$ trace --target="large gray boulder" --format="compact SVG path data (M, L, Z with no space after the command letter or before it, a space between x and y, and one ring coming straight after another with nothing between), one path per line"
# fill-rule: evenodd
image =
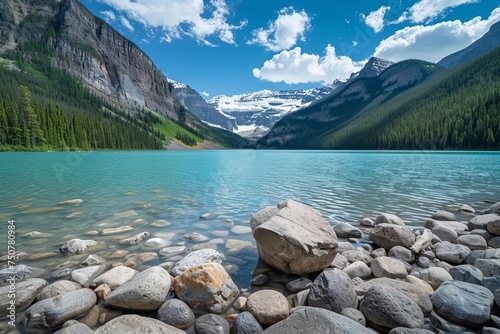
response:
M357 308L358 302L356 292L349 276L345 273L339 270L323 271L315 280L310 288L310 291L308 295L308 305L311 306L325 309L339 313L345 308Z
M27 331L49 332L61 326L67 321L84 314L92 308L97 303L97 298L94 292L88 288L84 288L57 296L42 300L34 304L26 310L24 323Z
M424 326L424 314L418 305L411 299L397 290L387 285L382 284L371 287L366 293L360 305L360 310L366 318L367 322L376 329L387 331L397 327L420 328Z
M455 215L451 212L443 210L439 210L432 214L431 218L436 220L449 221L456 221Z
M38 278L29 278L23 281L15 283L15 299L8 296L12 294L11 285L8 285L0 287L0 317L3 317L11 312L8 307L13 307L14 312L19 313L23 311L30 306L37 296L48 284L46 280ZM15 300L15 304L12 306L11 304L11 300Z
M471 251L467 246L455 244L445 241L444 242L438 243L434 245L434 250L437 258L442 261L445 261L451 264L459 264L463 263Z
M487 230L488 228L488 224L495 224L492 222L499 220L500 216L498 214L490 213L492 214L487 214L481 215L474 217L469 221L467 225L469 230L480 229ZM492 234L494 232L488 231Z
M446 281L435 292L431 298L434 307L434 311L445 319L457 324L469 327L481 327L488 323L494 302L494 297L493 293L484 287L466 282L458 281Z
M278 204L279 211L268 220L254 229L254 236L259 254L262 260L269 265L282 271L297 274L305 274L324 269L331 264L335 256L338 244L336 234L328 222L313 208L291 200L287 200Z
M149 268L138 274L110 293L105 302L105 306L119 309L139 311L144 311L157 310L163 303L170 289L171 284L171 280L170 276L166 270L157 266Z
M329 334L373 334L373 331L363 326L357 322L342 315L324 309L311 307L303 307L296 311L284 320L266 329L262 334L280 334L303 333L312 333L312 328L314 333Z
M96 330L93 334L115 334L120 333L143 334L147 333L164 334L186 334L183 330L178 329L153 318L145 317L133 314L128 315L122 315L108 322Z
M468 264L464 264L450 268L449 273L453 278L454 280L461 281L474 284L481 285L482 279L482 271L477 268L473 266Z
M474 264L474 266L482 271L483 275L487 277L491 277L500 276L500 259L477 259Z
M387 250L388 250L395 246L402 246L410 249L415 242L415 236L411 230L408 227L404 226L389 224L379 224L370 232L369 237L375 244Z
M405 278L407 275L407 271L405 265L399 260L393 258L387 257L377 257L372 261L371 268L373 276L377 277L400 278Z

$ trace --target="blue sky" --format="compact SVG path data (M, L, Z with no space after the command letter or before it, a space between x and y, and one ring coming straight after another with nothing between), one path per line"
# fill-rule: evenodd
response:
M266 89L274 90L318 87L338 79L347 79L351 73L360 69L369 57L376 56L394 61L415 58L435 62L447 55L465 47L486 33L490 26L500 20L500 9L498 2L490 0L391 0L387 1L371 0L339 1L316 0L302 1L266 0L80 0L84 5L139 46L167 77L187 84L208 98L220 94L230 95Z

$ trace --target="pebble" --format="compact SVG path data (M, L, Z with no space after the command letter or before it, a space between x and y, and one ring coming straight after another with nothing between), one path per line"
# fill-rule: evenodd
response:
M170 246L172 247L168 247L162 248L159 252L159 254L163 257L167 258L177 254L184 253L187 249L187 247L185 246Z
M158 220L154 221L151 225L155 227L165 227L171 225L172 223L165 220Z
M375 226L375 222L372 219L368 218L363 218L359 223L361 226L366 227L373 227Z
M162 238L155 237L149 239L144 242L141 248L145 250L157 250L170 246L172 243L169 241Z
M202 214L200 217L200 219L206 220L211 218L214 215L211 213L204 213L206 214Z
M130 261L138 263L144 263L158 260L159 258L158 254L154 252L145 252L141 253L135 254L127 258L127 262ZM160 254L161 256L161 252L160 250Z
M312 284L311 280L307 278L300 278L291 281L286 284L286 289L291 292L297 292L310 288Z
M177 299L171 299L162 304L157 313L157 318L163 322L170 325L180 329L186 329L194 325L195 321L195 316L193 312L189 306L181 300Z
M419 277L422 280L426 282L435 290L444 282L449 280L453 280L452 276L445 269L437 267L431 267L429 268L421 271Z
M252 278L251 283L254 286L259 286L263 285L267 282L268 278L269 277L265 274L260 274Z
M230 334L230 325L228 321L220 316L213 314L204 314L197 319L195 323L196 334Z
M131 237L124 239L120 240L120 242L119 243L123 245L135 245L141 242L150 236L150 233L146 231L137 234Z
M430 264L430 259L424 256L419 256L417 260L417 265L422 268L429 268Z
M107 258L112 259L122 258L125 257L127 254L128 256L129 251L125 250L117 250L115 251Z
M112 291L110 287L106 284L102 284L95 288L94 291L99 299L103 301L105 301L111 292Z
M68 200L62 201L57 204L61 205L74 204L79 204L83 203L83 200L81 199L72 199Z
M183 239L194 242L204 242L210 239L208 237L197 232L193 232L191 233L185 234L182 236L182 240Z
M358 238L362 236L362 231L348 223L342 222L340 223L339 223L333 227L337 237L342 238Z

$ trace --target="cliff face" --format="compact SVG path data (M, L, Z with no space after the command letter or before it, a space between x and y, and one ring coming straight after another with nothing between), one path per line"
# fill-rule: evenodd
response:
M173 88L166 77L162 74L145 53L101 19L95 16L76 0L49 1L1 0L0 22L3 41L12 47L17 43L36 38L46 40L42 41L56 50L51 57L51 65L65 70L79 78L93 91L111 102L131 111L146 108L185 124L192 125L190 119L173 93ZM43 35L32 25L22 23L37 15L37 22L41 21L55 31L55 37ZM45 16L45 20L39 18Z

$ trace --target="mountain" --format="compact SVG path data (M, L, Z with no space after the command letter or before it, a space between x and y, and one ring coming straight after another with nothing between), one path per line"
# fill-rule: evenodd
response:
M237 127L236 120L232 117L224 114L220 112L211 105L195 90L188 85L174 81L170 79L170 81L173 85L173 90L174 94L183 105L191 112L201 120L209 125L221 127L229 131L234 131Z
M445 69L434 64L413 60L404 61L391 66L376 77L356 79L351 82L339 92L334 94L323 102L289 115L276 124L268 135L259 141L259 147L326 149L459 149L467 150L478 149L500 149L500 47L494 51L453 69Z
M350 79L361 78L366 78L375 77L379 75L383 71L390 66L394 64L393 62L380 58L375 57L371 57L368 61L360 71L352 74Z
M446 67L452 67L460 65L471 60L487 53L491 51L500 46L500 22L498 22L492 25L487 33L467 47L448 56L439 61L438 65Z
M234 131L245 137L253 139L260 138L278 121L287 114L307 106L316 100L331 93L340 82L333 85L305 90L294 90L274 91L266 90L230 96L220 95L212 98L207 102L222 114L232 117L236 121L237 127Z
M0 95L0 99L17 99L14 93L19 85L25 85L32 94L34 102L60 104L69 119L78 119L91 127L91 118L108 119L110 128L119 123L119 128L125 127L138 139L144 133L165 144L174 141L200 143L206 140L226 145L244 145L245 141L233 134L209 127L189 112L174 95L172 85L142 50L115 30L104 21L95 16L76 0L0 0L0 67L4 78L10 78ZM120 145L109 139L94 147L86 134L85 146L91 148L120 148L128 142L124 137ZM65 141L65 146L77 149L82 146L72 146ZM140 142L135 144L132 148L141 148ZM93 128L87 128L86 132L92 132ZM23 125L22 120L18 120L18 125ZM11 125L13 129L19 126Z

